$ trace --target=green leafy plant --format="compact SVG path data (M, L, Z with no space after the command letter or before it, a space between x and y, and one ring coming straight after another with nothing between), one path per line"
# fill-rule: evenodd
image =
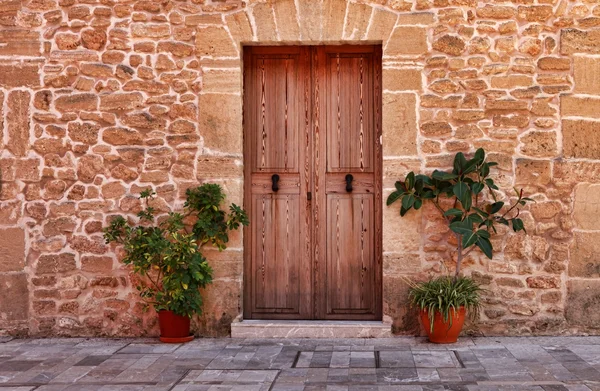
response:
M409 281L410 288L409 299L412 305L422 310L427 311L430 324L430 331L433 332L435 314L439 312L446 323L452 325L452 313L457 314L458 309L464 306L471 319L476 320L480 312L480 297L479 295L482 290L478 284L470 278L461 276L459 277L441 276L427 281L416 283Z
M225 249L229 240L228 232L249 223L246 213L235 204L231 204L227 213L220 208L226 196L218 184L205 184L197 188L187 190L187 199L184 214L171 212L164 218L157 218L155 209L151 205L156 193L149 190L143 191L139 196L145 206L138 214L139 221L137 225L129 222L122 216L115 217L104 231L104 236L107 243L117 243L122 245L125 252L123 264L132 265L133 271L143 277L137 287L141 297L147 304L153 305L156 311L170 310L178 315L191 317L195 313L202 313L202 298L200 290L212 281L212 270L201 250L202 246L209 244L221 250ZM190 231L184 223L189 217L195 220Z
M432 325L435 312L439 310L447 321L450 308L458 308L463 305L478 314L479 302L479 289L476 283L467 277L459 277L463 258L476 249L481 250L490 260L493 256L493 247L489 237L496 232L496 225L500 224L512 227L515 232L525 230L523 221L519 217L520 208L532 199L523 196L523 191L515 189L516 196L508 204L498 199L496 193L499 189L490 176L490 169L498 164L487 160L484 149L478 149L470 160L461 153L456 154L453 163L453 169L449 171L434 170L431 175L409 173L404 180L395 182L395 190L387 198L387 206L400 201L400 215L403 216L412 209L419 210L425 201L430 201L436 207L456 238L457 244L457 258L454 278L442 277L419 284L411 284L411 293L412 303L427 311Z

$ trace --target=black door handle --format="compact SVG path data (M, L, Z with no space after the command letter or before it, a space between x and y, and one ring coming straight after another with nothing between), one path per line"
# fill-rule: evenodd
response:
M271 176L272 182L272 191L276 192L279 190L279 186L278 183L280 178L278 174L275 174Z
M347 174L345 177L346 185L346 191L348 192L352 192L353 188L352 185L353 177L351 174Z

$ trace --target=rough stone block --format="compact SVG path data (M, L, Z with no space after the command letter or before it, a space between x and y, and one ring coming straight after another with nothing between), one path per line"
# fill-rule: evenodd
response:
M323 6L322 1L316 0L306 0L297 2L299 9L300 36L302 40L317 41L321 39L323 23ZM343 18L338 22L343 24Z
M210 94L204 94L199 96L199 113L200 133L204 140L204 147L214 151L233 153L242 153L242 123L241 108L242 104L241 97L234 95Z
M399 203L392 206L383 208L383 249L384 253L391 252L403 253L408 252L418 252L421 244L421 233L422 232L421 221L422 211L413 211L407 214L403 217L400 216L399 209ZM383 198L386 199L389 194L388 192L384 192Z
M570 246L569 275L575 277L596 278L600 276L600 232L589 232L575 231L573 234L574 239Z
M582 96L566 94L567 95L561 95L560 100L561 115L566 116L576 116L583 117L600 119L600 98L586 96Z
M8 111L6 117L8 140L7 149L16 156L25 156L26 152L29 147L30 129L30 108L31 94L27 91L14 90L9 92L7 99L7 105Z
M223 27L215 26L208 26L197 29L195 45L196 44L197 56L228 57L234 57L238 56L238 52L229 35Z
M279 38L284 41L298 41L300 34L296 8L294 0L281 0L272 2L273 9L277 23ZM260 40L261 32L259 26L257 25L259 38ZM255 6L254 16L256 17L256 8Z
M41 53L40 35L38 31L26 29L18 29L8 28L4 27L0 31L0 56L39 56Z
M17 273L15 274L0 274L0 321L28 320L29 299L29 293L26 273Z
M422 27L402 26L397 26L394 30L385 48L384 55L387 56L416 56L424 54L428 52L427 37L426 29Z
M81 94L73 94L61 96L55 100L55 106L58 111L63 112L95 111L97 109L98 101L98 95L91 93L85 93Z
M382 79L383 89L390 91L404 91L411 90L422 91L422 70L418 69L396 68L384 68L383 70Z
M254 18L257 31L257 37L259 41L277 41L277 29L275 25L274 15L273 10L270 3L257 3L252 9L252 14Z
M600 280L572 280L568 282L566 304L565 306L566 312L565 316L569 324L573 326L583 326L587 328L597 329L600 328Z
M598 54L600 51L600 29L582 30L571 28L566 29L562 29L560 39L560 50L561 54L587 53L594 54Z
M253 41L253 37L252 28L246 12L242 11L243 12L237 12L226 16L225 18L227 26L235 42L236 43Z
M226 157L200 156L197 162L197 172L198 180L203 180L207 178L231 178L229 177L240 178L243 176L243 168L240 160Z
M600 121L572 120L562 120L563 147L564 157L579 158L600 159Z
M391 94L385 93L383 97L382 117L383 123L383 152L384 156L396 156L417 155L417 150L416 146L417 136L416 99L413 93Z
M5 88L22 87L40 87L40 72L38 64L22 63L24 64L0 64L0 86Z
M0 229L0 252L0 272L22 272L25 265L25 233L23 229L19 228L7 228L3 229Z
M322 36L323 40L332 40L330 41L341 40L344 26L344 19L346 14L346 10L348 2L337 0L324 0L323 5L323 29Z
M367 39L372 40L382 40L384 47L388 40L393 29L396 23L398 16L391 12L384 10L378 9L374 9L367 33Z
M574 207L573 215L576 227L585 230L600 230L600 184L595 184L583 183L576 186L575 190Z
M203 75L203 92L220 93L241 93L242 87L241 72L237 69L212 69L204 71Z
M595 57L573 56L574 72L574 93L593 94L600 94L600 57Z
M549 184L551 180L551 166L549 161L522 159L518 159L516 162L516 184L520 185L545 186Z

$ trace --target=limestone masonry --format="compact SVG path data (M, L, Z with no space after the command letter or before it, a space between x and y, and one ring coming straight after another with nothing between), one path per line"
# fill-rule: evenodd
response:
M520 186L537 201L521 214L529 235L502 231L492 238L497 252L492 262L472 251L463 270L484 284L486 305L480 323L469 328L476 334L519 334L600 333L600 0L533 0L379 0L367 1L317 0L228 1L208 0L3 0L0 11L0 334L43 336L127 336L158 335L155 313L143 313L130 272L119 263L119 251L104 244L101 230L112 214L135 214L139 209L138 191L151 186L159 194L154 207L163 212L181 209L186 189L205 181L221 183L233 202L243 204L241 44L250 43L333 43L366 41L383 45L383 105L384 195L410 170L422 171L448 167L454 154L484 147L500 165L494 176L508 198ZM393 323L394 333L415 333L415 318L404 303L407 287L402 277L422 278L448 267L453 245L447 243L448 231L433 207L400 219L397 209L384 207L384 273L383 282L384 320ZM236 233L228 251L207 255L215 272L215 282L206 292L205 313L194 321L198 335L227 335L231 322L241 317L243 268L241 234Z

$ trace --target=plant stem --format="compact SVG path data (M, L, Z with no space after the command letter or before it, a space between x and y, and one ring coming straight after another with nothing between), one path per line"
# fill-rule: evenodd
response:
M461 264L463 257L462 239L462 235L455 233L458 242L457 247L458 252L457 259L456 270L454 278L455 282L458 279L460 271Z

